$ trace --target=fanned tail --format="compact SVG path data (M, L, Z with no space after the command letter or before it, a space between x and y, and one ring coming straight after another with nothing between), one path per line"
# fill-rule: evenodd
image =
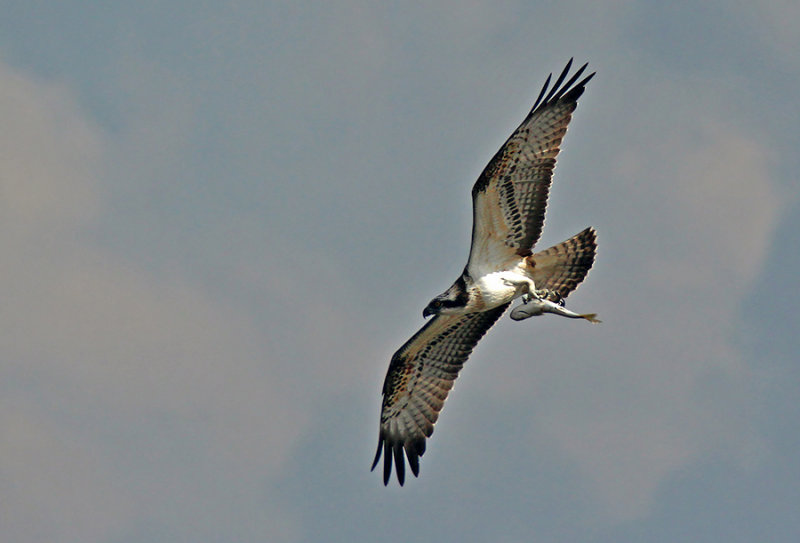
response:
M565 241L528 257L533 265L533 278L537 289L546 290L553 294L551 301L558 301L567 297L584 279L593 265L597 247L595 230L591 226Z

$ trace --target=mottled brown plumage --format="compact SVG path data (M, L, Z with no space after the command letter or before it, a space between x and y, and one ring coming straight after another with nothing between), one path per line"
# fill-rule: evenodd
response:
M464 362L480 339L505 311L509 303L492 310L461 315L437 315L430 320L404 345L393 356L383 386L383 405L378 449L372 468L376 465L383 450L386 457L384 468L384 482L388 483L391 472L391 457L395 457L398 480L402 486L404 479L403 449L415 477L419 472L418 458L425 452L425 437L430 437L446 398Z

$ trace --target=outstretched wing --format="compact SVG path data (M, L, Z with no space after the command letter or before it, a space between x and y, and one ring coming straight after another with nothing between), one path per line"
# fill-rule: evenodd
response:
M477 343L505 311L509 304L505 304L489 311L462 315L436 315L393 355L383 387L383 399L377 452L372 467L373 471L384 454L384 484L388 484L391 474L393 457L399 483L403 486L405 475L404 451L411 470L416 477L419 472L419 458L425 452L426 438L431 436L440 412L458 374Z
M548 88L552 74L547 79L530 113L491 160L473 187L473 232L468 268L474 276L482 275L475 266L495 265L502 266L510 259L529 256L541 233L553 170L560 147L578 100L594 72L575 84L588 65L583 66L564 83L572 63L571 59L548 93Z

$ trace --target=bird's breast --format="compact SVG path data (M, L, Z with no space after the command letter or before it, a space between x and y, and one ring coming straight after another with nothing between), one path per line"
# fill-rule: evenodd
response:
M477 294L476 298L479 298L481 307L480 310L489 310L511 301L526 292L532 282L528 278L512 272L506 271L501 272L495 272L486 274L475 280L474 285Z

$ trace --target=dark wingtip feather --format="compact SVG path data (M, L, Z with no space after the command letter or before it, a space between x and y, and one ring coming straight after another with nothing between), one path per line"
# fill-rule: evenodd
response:
M568 91L563 97L567 101L575 101L582 95L585 90L585 85L595 76L596 72L592 72ZM580 71L579 73L575 75L580 75ZM573 78L577 80L577 77Z
M390 448L388 442L384 441L384 464L383 481L385 486L387 486L391 475L392 463L392 456Z
M384 456L383 482L386 487L388 484L391 473L391 455L389 449L389 445L382 432L379 435L378 444L376 452L370 471L374 471L382 456Z
M549 74L541 90L539 95L534 103L532 110L535 110L539 104L542 98L545 94L547 91L552 75L552 72L551 74Z
M383 439L382 435L379 435L378 445L374 460L371 467L370 471L374 471L374 470L378 463L380 459L383 448Z
M553 87L547 97L545 98L544 103L548 103L553 97L558 90L560 86L570 69L574 58L570 58L567 64L553 85Z
M394 455L396 470L397 478L400 486L403 486L405 478L405 464L403 452L403 446L400 442L394 445Z
M424 453L426 448L426 443L424 437L405 444L397 443L391 446L381 433L379 437L378 446L376 452L370 471L374 471L383 456L384 461L383 466L383 482L386 487L391 479L392 465L394 464L397 474L397 478L400 486L403 486L405 481L405 468L404 451L411 471L414 476L418 478L420 472L419 459Z
M552 75L549 75L540 93L531 110L531 115L537 111L543 109L551 103L555 101L563 100L568 101L575 101L581 96L585 89L585 85L592 79L596 72L591 73L579 82L575 83L588 67L588 62L581 66L565 83L564 81L569 72L573 62L571 57L567 64L558 77L549 92L547 92Z
M567 94L576 88L581 88L581 84L572 89L572 86L582 74L585 70L589 63L586 63L577 70L572 76L563 86L561 90L558 94L557 99L559 98L566 92Z
M408 454L409 466L414 476L417 477L419 476L419 457L415 454Z
M425 438L421 438L409 443L406 447L406 453L411 471L415 477L419 477L419 458L424 453L425 447Z

